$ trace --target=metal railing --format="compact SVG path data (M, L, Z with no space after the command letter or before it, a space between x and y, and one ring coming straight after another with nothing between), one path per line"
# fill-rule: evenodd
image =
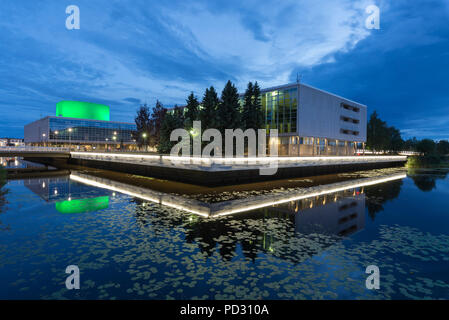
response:
M0 152L70 152L69 148L53 147L44 147L24 146L19 146L15 147L0 147Z

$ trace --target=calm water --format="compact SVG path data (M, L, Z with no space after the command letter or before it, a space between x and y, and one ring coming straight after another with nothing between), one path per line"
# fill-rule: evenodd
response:
M398 299L449 298L449 177L447 169L427 170L407 171L407 177L373 185L351 188L250 211L208 218L140 199L126 194L76 181L67 176L9 181L0 190L0 299L254 299ZM268 195L280 199L290 191L278 188L269 191L248 193L229 192L214 196L206 195L188 196L196 201L212 202L228 200L231 207ZM81 290L65 289L65 267L76 264L81 270ZM365 286L365 267L373 264L380 268L380 290L368 290ZM183 205L181 198L176 198L179 205Z

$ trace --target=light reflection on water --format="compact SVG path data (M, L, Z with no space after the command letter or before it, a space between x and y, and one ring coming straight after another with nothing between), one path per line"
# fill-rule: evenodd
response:
M66 177L34 179L8 182L1 190L10 190L0 198L0 281L0 298L79 298L102 299L120 298L153 299L221 299L282 299L427 298L449 298L449 235L449 217L440 210L447 202L441 194L447 193L449 183L444 170L428 171L409 172L408 178L324 194L232 215L203 217L105 188L94 187ZM65 290L65 267L70 264L79 265L81 272L81 291ZM365 267L371 264L377 264L381 271L381 290L371 292L365 288ZM200 197L185 200L173 195L168 195L172 201L185 205L204 205ZM267 198L265 192L246 201L259 201ZM223 201L229 206L243 199ZM273 192L280 199L287 191Z

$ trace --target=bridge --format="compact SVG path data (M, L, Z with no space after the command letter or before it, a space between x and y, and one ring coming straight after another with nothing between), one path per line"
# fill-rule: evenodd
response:
M70 158L70 150L67 148L45 147L33 147L28 146L24 147L0 147L0 157L13 157L36 158L66 158L66 159Z

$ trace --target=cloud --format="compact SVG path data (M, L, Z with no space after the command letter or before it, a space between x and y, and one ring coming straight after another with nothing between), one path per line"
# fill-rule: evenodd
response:
M0 110L15 110L0 118L0 136L12 134L21 137L23 125L40 117L54 113L56 103L63 98L103 103L111 105L111 119L132 121L136 109L142 101L153 106L157 98L167 106L183 104L190 91L201 97L205 88L213 84L219 92L229 78L243 91L249 80L256 80L264 87L290 82L296 78L296 72L301 72L305 82L367 104L370 110L377 109L388 122L406 130L412 130L404 120L406 112L419 114L420 107L427 102L439 110L446 108L448 59L447 31L448 4L443 1L377 1L381 11L381 31L364 29L365 9L372 1L359 0L283 1L212 1L189 1L151 2L140 0L118 2L77 0L81 13L81 30L65 30L65 1L35 1L2 2L0 10L0 42L6 44L0 52Z

